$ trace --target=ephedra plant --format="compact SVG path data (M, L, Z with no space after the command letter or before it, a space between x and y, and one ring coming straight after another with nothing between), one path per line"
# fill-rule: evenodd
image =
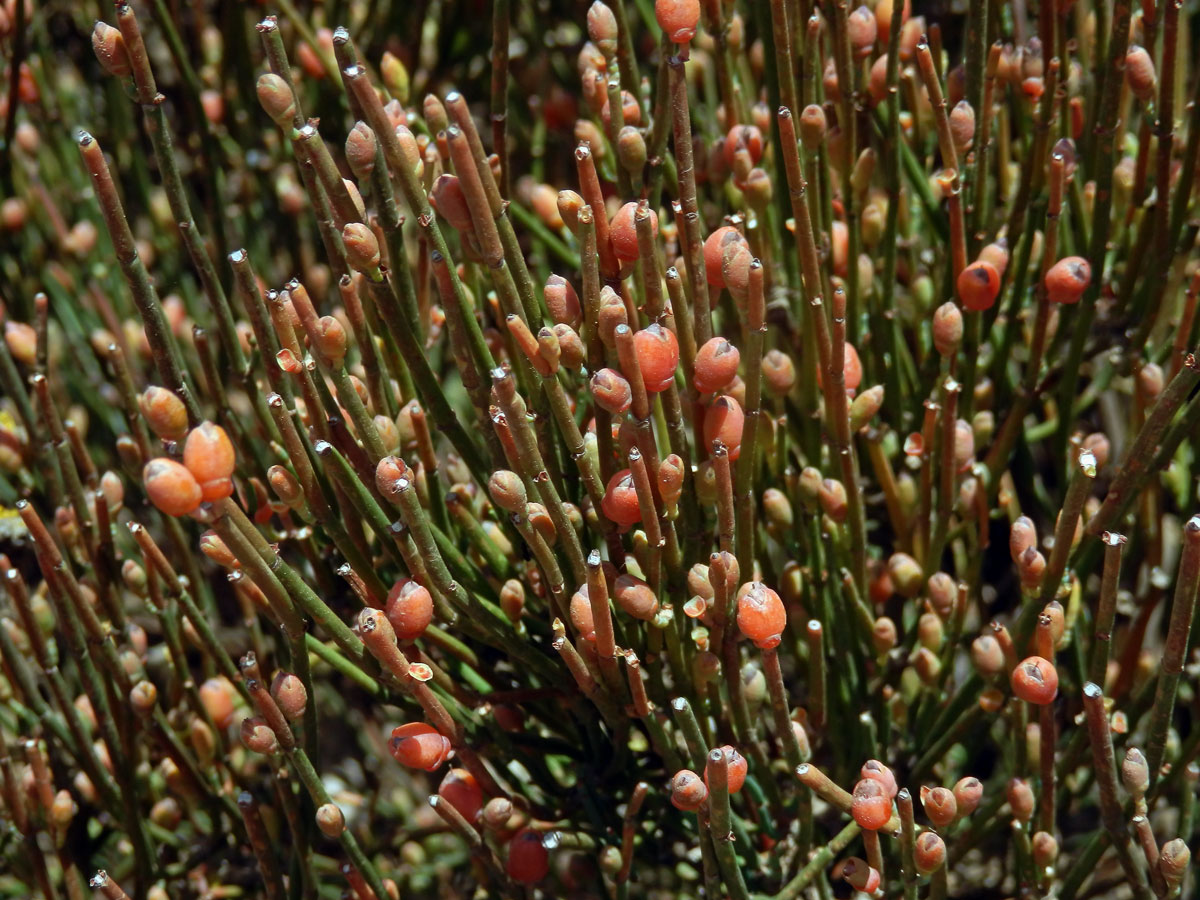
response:
M621 0L581 3L37 3L0 2L5 75L0 156L0 583L0 898L758 898L1193 897L1200 715L1192 634L1200 575L1200 365L1196 358L1200 8L1182 0L851 6L843 0Z

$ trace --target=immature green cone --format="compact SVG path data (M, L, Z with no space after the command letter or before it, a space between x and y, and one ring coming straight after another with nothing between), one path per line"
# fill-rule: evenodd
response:
M385 86L389 94L402 105L407 105L410 95L410 79L408 71L403 62L389 51L385 51L380 62L380 72Z

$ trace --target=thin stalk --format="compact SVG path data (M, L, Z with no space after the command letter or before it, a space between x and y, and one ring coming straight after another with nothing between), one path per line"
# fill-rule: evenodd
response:
M1149 900L1153 897L1146 879L1146 873L1133 854L1121 804L1118 798L1117 773L1109 721L1104 705L1103 690L1097 685L1088 681L1083 688L1083 700L1097 783L1099 790L1102 820L1134 896L1140 900ZM1200 521L1194 530L1200 539Z
M1183 671L1200 584L1200 516L1194 516L1185 523L1183 530L1183 546L1161 665L1155 693L1145 751L1152 785L1159 777L1178 686Z

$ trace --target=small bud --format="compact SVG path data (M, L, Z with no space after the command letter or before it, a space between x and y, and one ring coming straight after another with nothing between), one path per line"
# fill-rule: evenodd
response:
M240 733L242 744L250 751L266 755L273 753L278 745L275 733L261 716L245 718L241 724Z
M105 70L114 77L123 78L131 74L131 66L124 40L120 30L102 21L97 21L92 31L92 42L94 53Z
M153 683L143 679L133 686L129 694L129 702L137 715L144 718L152 714L157 701L157 689Z
M158 386L150 386L138 398L139 408L151 430L162 440L179 441L188 434L188 417L186 408L182 400L168 389Z
M1121 766L1122 781L1126 791L1136 799L1141 799L1149 788L1150 775L1147 761L1141 750L1135 747L1131 747L1127 750Z
M377 271L380 263L381 257L378 241L374 233L367 225L360 223L349 223L344 227L342 235L348 263L355 269L369 275Z
M289 128L293 127L296 110L295 97L291 87L282 77L273 73L266 73L259 77L256 86L257 95L261 106L271 119L281 128Z
M345 818L340 808L335 804L331 802L321 805L316 811L315 817L319 829L327 838L338 839L345 829Z
M271 693L280 709L288 719L294 721L303 717L308 701L307 691L302 681L295 675L284 672L278 672L275 677L271 686Z
M345 153L347 162L356 179L361 183L369 181L374 169L377 153L377 140L374 132L365 122L359 121L350 132L345 143Z
M1153 100L1157 82L1154 62L1145 48L1134 44L1129 47L1125 60L1125 76L1131 90L1144 104Z
M975 129L975 114L973 108L965 99L955 105L949 116L949 124L952 137L957 153L963 157L972 146Z
M1031 788L1025 780L1020 778L1013 778L1008 782L1006 790L1007 799L1014 818L1024 823L1029 822L1033 815L1035 802Z
M611 58L616 55L618 36L618 25L614 14L611 8L600 0L595 0L588 10L586 17L588 36L606 58Z
M385 51L380 62L380 73L385 86L389 94L402 105L407 105L410 95L410 80L408 71L403 62L389 51Z
M806 150L811 151L816 151L825 139L827 123L823 109L815 104L810 104L804 108L800 116L799 128L801 140Z

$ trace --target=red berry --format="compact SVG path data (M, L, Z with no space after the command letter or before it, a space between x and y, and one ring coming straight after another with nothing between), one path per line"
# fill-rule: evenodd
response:
M859 857L852 857L842 865L842 877L857 891L872 894L878 889L880 882L879 872Z
M735 125L727 134L723 147L724 161L729 168L733 167L736 151L744 146L750 154L752 163L757 164L761 158L763 150L763 143L762 134L755 125Z
M143 477L147 494L152 503L162 512L171 516L181 516L193 512L203 500L201 487L191 472L183 465L169 458L159 458L147 463L143 470Z
M672 804L678 809L685 811L695 811L700 809L708 799L708 790L703 780L693 771L686 769L681 769L672 778L670 799Z
M533 884L543 879L549 872L549 854L543 843L542 835L529 828L524 828L513 837L509 844L506 871L511 878L523 884Z
M890 798L894 798L898 792L898 787L892 770L878 760L870 759L861 767L860 778L878 781L884 788Z
M411 579L400 579L394 585L388 595L386 606L386 615L395 632L397 640L408 641L414 640L422 635L432 620L433 614L433 603L429 590Z
M671 331L656 323L636 332L633 339L639 365L646 391L656 393L666 390L674 381L675 372L679 362L679 347L676 337Z
M393 730L389 743L389 749L394 758L403 765L428 771L434 771L445 762L452 749L449 740L426 723L415 722L398 726Z
M725 246L732 242L747 243L744 237L734 226L723 226L712 233L704 242L705 273L708 284L719 289L725 287L725 281L722 270Z
M1000 288L1000 277L995 267L989 262L980 260L970 264L961 271L957 280L957 292L964 306L969 310L980 311L988 309L996 302Z
M660 27L670 41L676 44L684 44L691 40L695 34L700 15L700 7L699 0L655 0L655 17Z
M699 393L712 393L720 390L729 384L736 374L740 359L740 354L737 348L723 337L714 337L704 344L696 353L694 364L694 384Z
M703 433L706 446L711 451L714 442L720 441L727 449L730 460L736 460L740 454L744 420L744 413L738 401L730 395L720 395L707 410L704 417Z
M483 792L473 774L463 768L453 768L448 772L438 788L438 795L455 807L468 822L475 823L483 807Z
M608 483L605 495L601 504L603 513L612 521L621 526L629 526L641 521L641 513L630 469L624 469L614 474Z
M883 828L891 818L892 802L884 786L874 779L863 779L856 784L853 793L851 814L860 827L873 831Z
M917 871L922 875L929 875L941 867L945 861L946 849L943 839L933 831L926 831L917 836L914 847L914 860Z
M727 763L728 793L734 794L740 791L743 786L748 770L748 761L732 745L724 745L720 748L725 754ZM708 766L706 765L704 777L704 782L707 789L709 783Z
M1011 674L1011 684L1014 695L1022 700L1039 705L1048 704L1054 700L1058 687L1058 674L1052 662L1040 656L1031 656L1019 663Z
M1052 301L1065 304L1077 303L1091 281L1091 268L1087 260L1077 256L1062 258L1047 271L1044 282L1048 297Z
M631 201L622 206L613 217L610 223L610 238L614 252L618 259L629 261L637 260L639 256L639 249L636 225L634 217L639 203ZM653 234L657 235L658 222L656 213L651 209L649 213Z
M787 622L786 611L779 595L773 590L758 582L748 582L739 589L737 596L737 623L740 631L760 649L770 649L778 646L781 640L781 634Z

